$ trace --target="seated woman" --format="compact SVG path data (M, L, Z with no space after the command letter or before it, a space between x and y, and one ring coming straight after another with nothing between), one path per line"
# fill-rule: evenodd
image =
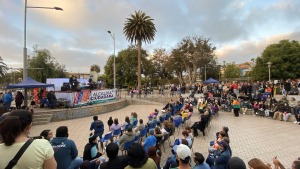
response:
M123 130L124 132L126 127L129 123L130 125L130 120L128 116L125 117L125 121L121 126L121 137L123 133Z
M164 126L161 130L162 131L164 135L169 134L173 131L170 129L169 123L166 119L163 123L163 127Z
M258 114L259 105L258 102L255 102L253 106L254 112L254 116Z
M187 125L185 128L185 132L186 130L188 132L191 139L193 139L193 135L191 131L191 127Z
M182 131L183 138L181 139L176 139L173 146L171 147L175 147L174 146L182 144L182 139L183 139L187 140L189 148L192 144L192 141L190 137L188 132L184 130L185 131Z
M138 118L138 117L136 112L133 112L130 117L130 121L129 119L130 123L131 124L132 124L139 119ZM136 127L135 125L134 127Z
M164 134L160 129L159 127L155 127L155 132L154 136L156 137L156 143L160 142L164 135Z
M246 96L244 93L245 92L241 92L238 97L240 99L241 99L245 100Z
M267 86L264 93L262 93L268 97L270 95L271 98L271 94L272 90L269 86Z
M258 111L258 115L261 117L264 117L265 115L265 111L264 113L265 108L264 103L261 101L259 105Z
M42 135L43 139L45 139L49 141L53 138L53 132L50 130L43 130L40 135L41 137Z
M83 156L83 161L87 160L90 161L91 161L97 158L101 160L103 162L105 162L105 158L102 157L100 157L106 153L104 151L100 153L98 148L97 139L98 136L94 135L93 136L91 132L89 139L89 143L87 143L84 149Z
M157 151L156 147L152 146L149 146L148 149L148 158L150 158L154 161L157 166L157 169L161 169L160 164L160 160L161 158L157 152Z
M195 122L192 127L192 128L194 132L194 136L196 137L198 136L198 132L197 129L199 129L203 134L204 137L205 135L205 127L209 120L209 116L208 116L209 114L207 110L204 114L203 116L202 114L198 122Z
M289 95L298 95L299 91L297 87L296 89L296 86L293 86L290 91Z
M156 109L155 108L154 112L153 112L149 115L154 116L154 114L158 113L158 110Z
M277 107L277 101L273 96L270 101L271 106L273 104L275 104Z
M281 111L282 109L283 116L283 120L287 122L288 119L291 114L291 110L289 105L286 103L285 103L283 107L282 105Z
M224 131L220 131L218 137L219 138L215 141L211 141L210 144L211 147L208 148L209 150L214 149L218 147L217 141L219 141L223 140L224 137L226 137L226 133Z
M269 113L269 118L273 118L274 114L277 110L277 107L274 102L271 106Z
M187 109L183 111L182 111L181 115L182 119L183 122L184 120L184 118L188 118L188 109Z
M269 113L271 109L271 106L269 102L266 107L265 105L265 116L268 117L269 117Z

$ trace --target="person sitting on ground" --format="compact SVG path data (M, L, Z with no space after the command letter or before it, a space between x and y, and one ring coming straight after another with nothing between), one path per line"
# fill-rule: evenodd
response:
M299 91L297 87L296 89L296 86L293 86L290 91L290 94L288 95L298 95Z
M193 135L191 131L192 131L190 126L187 125L185 128L185 132L186 130L188 132L191 139L192 140L193 139Z
M119 123L117 117L116 119L115 117L114 122L110 128L112 133L114 133L115 130L117 130L121 129L121 124Z
M101 157L101 156L105 154L104 150L103 152L99 152L98 149L97 138L98 136L91 133L89 139L89 143L87 143L84 149L83 156L83 161L87 160L90 161L91 161L97 158L101 160L103 162L105 162L105 158Z
M261 101L259 104L258 114L260 117L264 117L265 115L265 106L263 102Z
M130 125L130 120L128 116L126 116L125 119L124 123L121 125L121 136L123 135L123 131L124 132L127 125Z
M269 102L266 107L265 105L265 116L268 117L269 117L269 113L271 109L271 106Z
M160 165L160 161L161 157L157 154L157 151L155 147L153 146L149 146L148 149L148 153L147 151L148 158L150 158L154 161L157 166L157 169L161 169Z
M155 123L156 123L160 120L157 120L157 116L155 115L154 114L152 122Z
M255 158L251 159L248 163L249 167L252 169L270 169L270 167L269 167L265 164L259 159Z
M53 132L50 130L43 130L40 135L40 136L49 141L53 138Z
M244 101L242 105L243 116L244 115L245 115L249 107L249 105L248 101Z
M228 144L223 140L220 141L217 141L217 142L219 149L219 151L216 147L214 153L214 155L215 159L214 157L214 164L215 162L213 169L222 169L227 167L227 164L231 157L230 153L228 149Z
M145 127L146 128L150 127L150 125L151 127L153 123L152 119L153 117L152 116L148 116L148 121Z
M56 137L53 138L50 142L51 145L54 151L54 156L57 163L57 169L75 168L79 168L79 167L83 160L80 158L76 158L78 155L78 151L74 141L69 139L68 140L69 133L68 135L68 130L67 126L61 126L57 128L56 133Z
M112 117L110 117L107 123L109 127L109 131L110 129L110 128L113 123Z
M257 91L254 95L253 100L257 102L260 102L261 94L258 92Z
M156 139L156 143L160 142L164 135L164 132L161 131L159 127L155 127L155 131L154 129L155 133L154 135Z
M192 144L192 141L190 137L188 132L184 130L183 132L182 130L183 139L187 140L188 142L188 143L189 148ZM174 146L182 144L182 139L178 138L180 139L176 139L173 146L171 147L175 147Z
M222 99L221 104L221 111L225 111L226 105L226 100L224 99Z
M283 119L286 123L288 119L291 114L291 108L290 107L286 102L284 106L282 106Z
M150 129L149 131L149 135L145 140L145 142L142 142L142 146L144 146L146 152L148 151L148 147L151 146L155 146L157 141L157 139L154 135L154 133L155 133L153 129Z
M32 116L29 111L21 110L17 110L8 114L0 124L0 134L3 138L3 144L0 144L0 168L2 169L6 168L14 157L21 148L27 141L32 142L18 161L14 167L12 166L11 168L23 169L24 168L43 168L56 169L57 164L54 158L54 152L51 146L48 141L44 139L40 139L32 140L27 138L32 125Z
M156 164L153 160L154 159L148 158L148 157L146 152L143 146L137 143L132 143L132 145L130 145L127 151L128 166L124 168L127 169L133 169L137 168L144 169L157 169L157 165Z
M246 166L243 160L238 157L233 157L228 161L227 168L228 169L246 169Z
M94 122L92 122L90 127L90 131L94 130L94 135L98 137L98 135L101 140L102 138L102 137L104 130L104 125L102 121L100 120L98 120L98 116L94 116L93 118Z
M293 97L291 97L291 99L289 103L289 104L291 111L292 114L295 114L298 104L295 98Z
M117 144L113 143L109 143L106 148L107 157L110 159L108 161L101 164L100 167L102 169L124 169L128 164L127 157L125 156L118 156L119 148Z
M134 125L132 124L139 119L138 118L138 117L136 112L133 112L130 117L130 124ZM132 126L135 127L137 126Z
M259 105L259 103L258 102L254 102L253 108L254 112L254 116L258 115Z
M277 101L273 96L270 101L271 106L274 102L275 105L277 105Z
M192 169L210 169L210 166L206 163L204 163L205 159L203 155L200 153L197 152L195 153L193 158L195 163L196 163L195 167Z
M191 157L190 158L191 154L191 151L189 147L185 145L181 144L177 147L177 152L176 156L179 163L178 164L177 168L191 169L190 165L189 164ZM173 168L173 164L172 163L171 168Z
M203 116L202 114L199 120L199 122L195 122L191 128L193 129L194 135L196 137L198 136L198 132L197 130L198 128L201 132L202 131L204 137L205 135L205 127L209 120L208 111L206 111Z
M127 130L127 132L120 137L121 138L114 143L117 143L118 145L120 150L124 150L125 143L132 141L136 138L135 137L140 135L140 132L139 131L137 132L132 131L133 127L134 126L130 125L129 126Z
M274 115L277 110L277 107L274 102L271 106L269 113L269 118L272 118L273 120Z
M135 132L141 131L140 132L144 129L145 129L145 125L143 123L143 119L140 119L139 121L139 125L135 128Z

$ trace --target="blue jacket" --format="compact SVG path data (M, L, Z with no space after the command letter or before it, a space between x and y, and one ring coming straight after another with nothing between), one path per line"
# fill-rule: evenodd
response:
M299 106L296 110L296 114L300 114L300 109Z
M2 99L3 99L3 102L12 102L13 100L12 98L12 94L8 93L4 95Z
M210 166L208 164L204 163L200 164L196 164L194 168L192 169L210 169Z
M66 137L54 137L50 142L51 145L54 151L54 157L57 163L57 169L65 169L69 167L73 159L75 159L78 155L78 151L76 146L73 140L66 139L68 138Z
M144 147L146 151L147 153L148 151L148 147L151 146L155 146L156 144L156 140L157 140L155 136L151 135L152 136L147 137L144 143Z
M217 149L214 153L215 158L214 159L214 163L215 161L214 168L212 169L225 169L227 168L227 164L231 157L230 153L228 149L227 149L223 151L218 151Z
M97 127L95 123L97 121L99 120L97 120L91 123L91 125L90 130L92 130L90 131L95 130L96 133L101 132L105 131L104 130L104 125L102 121L100 122L102 122L102 126L101 127Z

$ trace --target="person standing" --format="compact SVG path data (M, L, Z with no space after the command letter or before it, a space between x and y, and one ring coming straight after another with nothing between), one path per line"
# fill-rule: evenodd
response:
M234 109L234 113L235 117L239 117L240 103L237 99L234 99L233 103Z
M3 99L4 106L6 106L9 111L10 109L11 103L13 100L12 96L12 92L10 91L4 95L2 99Z
M21 109L21 106L24 99L24 97L20 91L17 91L17 95L15 97L16 108L19 109Z
M102 78L101 76L98 80L99 89L101 89L102 83Z
M94 116L93 118L94 122L92 122L90 127L90 131L94 130L94 134L97 138L99 136L100 139L102 139L102 137L104 130L104 125L102 121L100 120L98 120L98 116Z
M235 82L235 84L233 86L233 90L237 97L239 95L239 91L237 82Z
M285 91L285 95L288 95L291 88L291 84L290 84L289 80L286 80L286 82L284 82L283 86Z

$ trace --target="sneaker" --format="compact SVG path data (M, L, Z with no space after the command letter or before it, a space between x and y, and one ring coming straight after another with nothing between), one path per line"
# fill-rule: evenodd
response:
M297 124L299 122L295 121L294 124Z

